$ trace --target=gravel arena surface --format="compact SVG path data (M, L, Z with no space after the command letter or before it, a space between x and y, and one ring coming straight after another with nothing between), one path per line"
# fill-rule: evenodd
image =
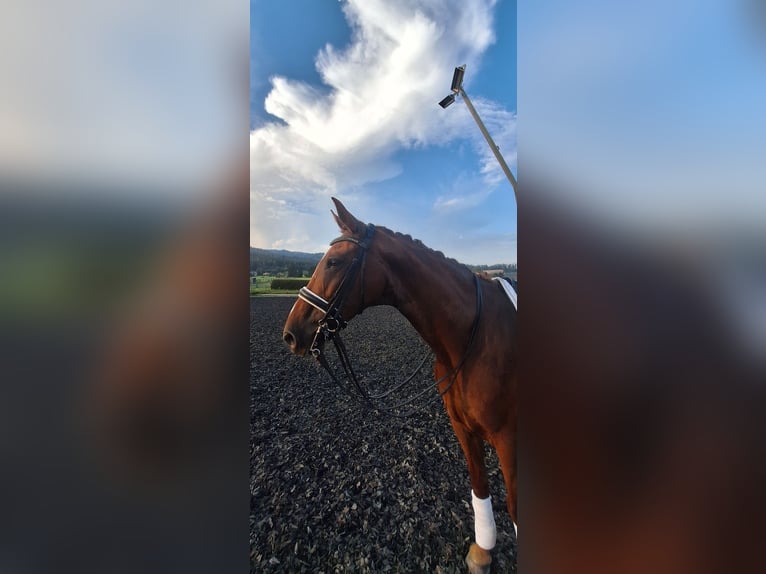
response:
M261 573L413 572L466 573L464 558L473 539L473 522L467 466L441 400L431 402L423 411L404 419L378 414L349 399L311 359L292 356L282 340L282 328L296 297L252 297L250 301L250 410L251 432L250 455L250 571ZM380 381L380 390L406 377L418 364L428 348L405 318L391 307L370 308L351 322L343 334L356 373L365 380ZM496 454L486 445L490 485L497 528L497 543L493 553L493 573L516 572L516 541L506 507L505 490ZM414 391L433 381L431 359L410 385ZM334 347L327 345L328 355L335 357Z

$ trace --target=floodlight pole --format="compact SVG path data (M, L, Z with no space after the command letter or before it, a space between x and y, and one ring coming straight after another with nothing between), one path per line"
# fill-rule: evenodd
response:
M498 146L494 142L479 116L472 103L463 89L461 84L458 89L460 94L465 102L471 114L474 119L505 174L512 186L516 200L518 200L517 191L517 182L499 150Z
M444 110L453 103L457 94L461 95L467 106L472 116L476 122L507 178L512 186L516 200L518 199L517 190L517 182L500 152L498 147L492 139L469 98L462 87L466 64L455 68L449 95L438 103Z

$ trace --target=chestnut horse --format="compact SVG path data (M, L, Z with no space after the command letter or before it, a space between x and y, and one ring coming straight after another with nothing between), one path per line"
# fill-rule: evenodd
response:
M284 329L284 339L294 354L303 356L308 351L322 361L323 344L363 309L377 305L393 305L408 319L435 354L434 376L455 433L465 455L471 480L476 536L466 559L471 572L488 572L496 536L484 456L484 440L497 451L507 491L507 508L516 529L517 519L516 439L517 427L517 348L516 309L499 282L476 276L466 267L406 236L381 227L366 225L354 217L337 199L332 198L338 212L333 214L342 234L334 240L289 314Z

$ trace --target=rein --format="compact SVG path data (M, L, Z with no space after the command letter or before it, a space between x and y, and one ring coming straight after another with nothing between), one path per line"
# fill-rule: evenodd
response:
M413 406L415 401L431 390L431 385L414 395L393 405L384 405L378 402L402 388L419 373L431 353L425 355L415 370L405 380L386 391L379 394L373 394L360 380L354 372L346 347L339 333L349 323L340 315L340 310L356 277L360 272L361 310L364 310L364 275L366 256L375 232L375 226L369 223L364 239L360 240L352 237L342 236L331 241L330 245L343 241L356 243L360 248L334 294L329 301L305 287L300 289L298 297L325 314L320 320L309 351L315 359L329 374L335 384L351 397L361 403L376 410L395 416L410 416L427 405L443 396L450 390L472 349L479 324L482 310L482 292L478 277L473 275L474 284L476 289L476 313L473 321L467 346L458 364L449 372L437 380L434 385L437 389L442 382L449 379L447 386L422 405ZM329 340L333 342L346 377L349 384L344 385L334 372L321 348L322 343ZM400 408L414 406L404 413L398 413Z

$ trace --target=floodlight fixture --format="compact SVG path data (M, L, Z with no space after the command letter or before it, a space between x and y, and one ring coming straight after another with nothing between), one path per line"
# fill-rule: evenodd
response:
M440 106L445 109L449 106L455 102L456 98L455 94L451 93L442 100L439 103Z
M438 103L440 106L445 109L456 101L457 95L460 95L478 126L488 145L496 158L512 187L515 195L517 194L517 184L516 180L495 143L481 120L470 99L463 89L462 84L466 66L455 67L451 88L451 93Z
M455 67L451 87L451 91L455 93L459 92L461 88L466 66Z

